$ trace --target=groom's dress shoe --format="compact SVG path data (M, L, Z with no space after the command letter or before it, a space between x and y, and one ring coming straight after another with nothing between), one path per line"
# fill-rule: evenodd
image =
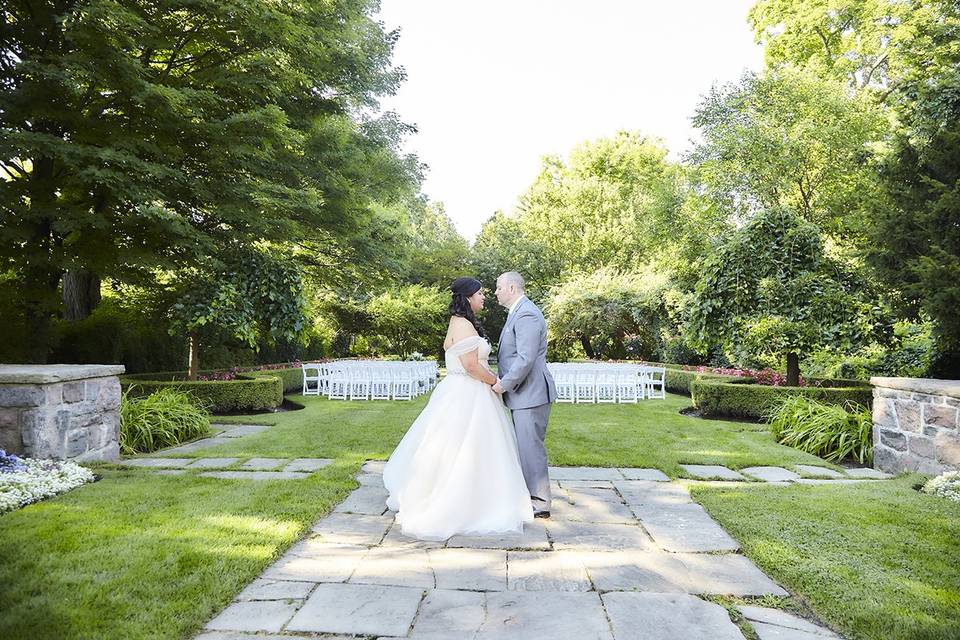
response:
M550 518L550 512L545 510L543 511L538 511L534 513L534 518Z

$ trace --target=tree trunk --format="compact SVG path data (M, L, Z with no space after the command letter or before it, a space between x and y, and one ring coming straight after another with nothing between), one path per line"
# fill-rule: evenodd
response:
M582 345L584 349L586 355L588 359L595 359L595 354L590 343L589 338L585 335L581 334L580 339Z
M86 269L75 269L65 273L63 279L63 316L65 320L72 321L82 320L88 317L101 301L100 285L101 281L98 275Z
M51 336L52 314L49 302L40 296L32 297L24 302L24 316L28 327L27 348L27 362L31 364L47 364L52 341ZM30 282L31 288L38 288L42 286L40 282ZM56 287L54 286L50 292L51 296L56 300Z
M51 331L52 319L59 303L58 289L62 273L53 262L53 257L60 245L60 239L54 234L52 222L59 215L53 178L54 162L51 158L41 157L34 160L33 172L28 187L30 198L30 217L34 220L23 258L26 265L23 271L23 308L28 328L27 355L29 363L46 364L52 341Z
M788 386L799 386L799 379L800 375L799 364L799 358L797 353L791 352L786 354L787 366L787 372L786 382Z
M197 330L192 330L189 335L188 373L187 378L192 381L197 379L199 347L199 336Z

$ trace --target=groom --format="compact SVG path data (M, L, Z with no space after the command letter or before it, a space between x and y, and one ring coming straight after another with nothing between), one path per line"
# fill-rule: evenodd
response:
M505 404L511 409L517 437L522 470L532 501L535 517L549 518L551 496L547 457L544 442L552 402L556 399L556 389L554 381L546 366L547 329L544 317L536 305L524 295L525 281L518 272L506 272L497 279L496 294L499 303L510 311L500 337L498 351L498 379L492 390L503 395Z

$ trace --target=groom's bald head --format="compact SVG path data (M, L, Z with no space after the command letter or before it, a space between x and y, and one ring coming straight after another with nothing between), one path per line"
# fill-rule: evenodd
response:
M498 301L502 306L509 308L520 296L524 295L525 289L525 283L524 279L520 273L513 271L502 273L497 279L496 293Z

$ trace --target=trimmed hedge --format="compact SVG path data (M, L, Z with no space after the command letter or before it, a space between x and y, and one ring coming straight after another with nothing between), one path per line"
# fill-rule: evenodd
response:
M283 393L301 393L303 388L303 377L302 368L293 368L275 369L252 371L244 371L242 375L254 377L263 377L272 376L280 378L283 386Z
M702 373L695 371L688 371L680 369L668 368L666 370L666 380L665 385L668 392L691 396L691 387L694 381L700 379L739 385L747 384L751 384L755 381L752 377L744 377L729 376L711 373Z
M130 393L130 397L146 396L161 388L177 388L188 393L211 413L224 413L238 411L254 411L274 409L283 402L283 383L280 377L264 370L258 377L240 373L235 379L227 381L189 381L177 379L183 372L163 372L125 376L121 377L121 386Z
M842 405L848 402L856 403L868 408L872 406L872 388L861 383L857 386L818 386L796 387L772 386L753 384L734 384L702 377L693 381L691 388L691 396L695 407L705 416L719 416L764 419L788 397L801 395L824 403ZM841 381L824 381L837 383Z

